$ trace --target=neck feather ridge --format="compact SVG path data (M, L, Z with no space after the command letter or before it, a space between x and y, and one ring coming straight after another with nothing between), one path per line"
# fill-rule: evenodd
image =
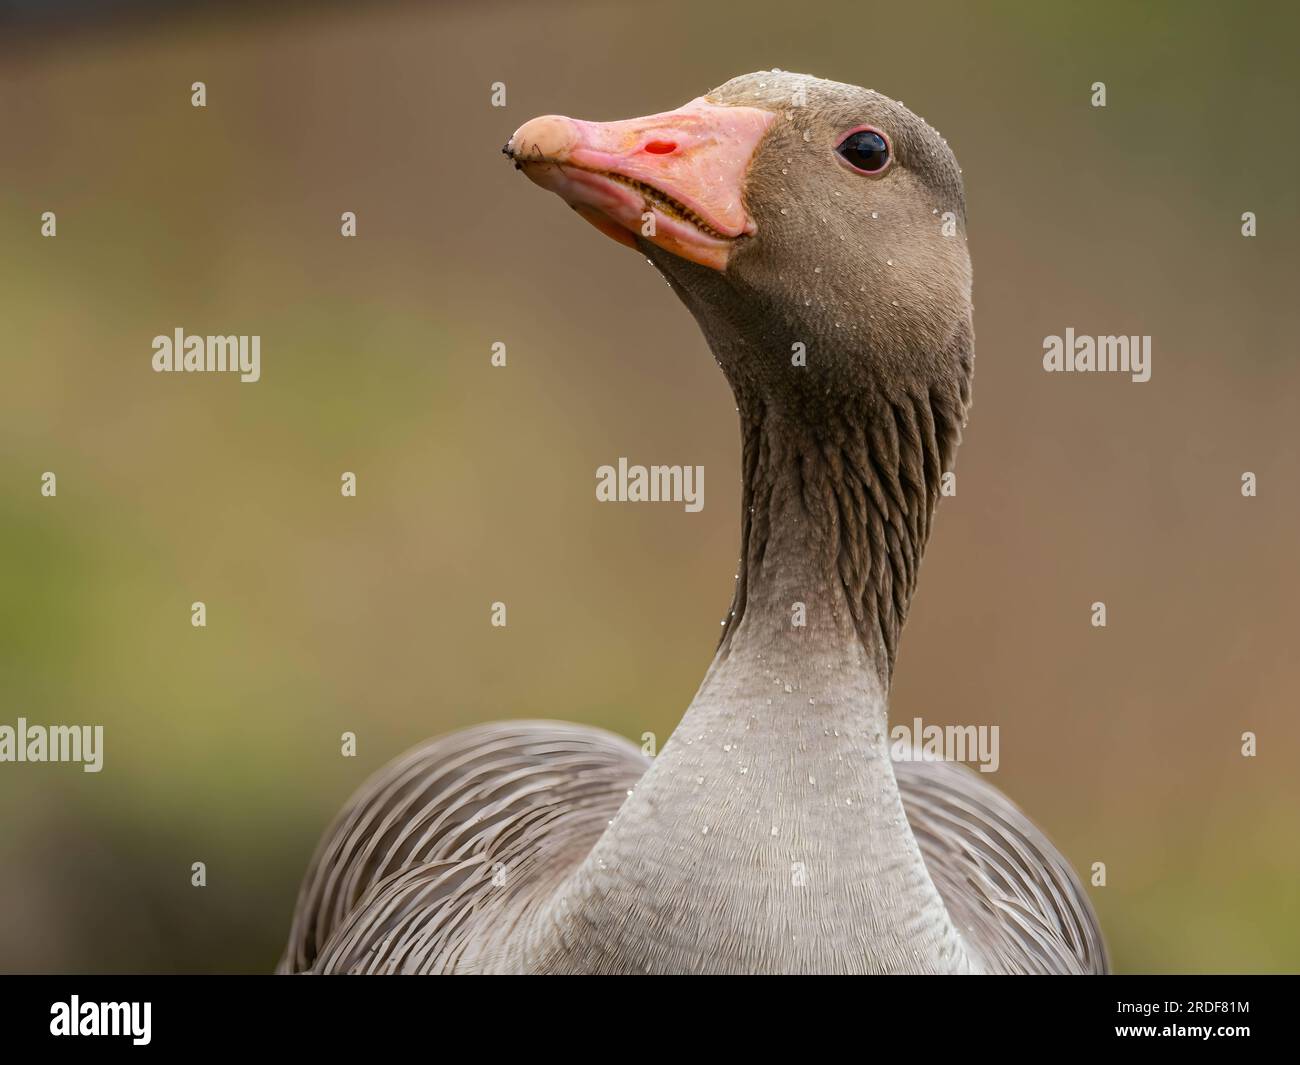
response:
M741 406L743 487L742 544L736 594L719 649L720 657L732 654L746 615L761 610L781 615L787 627L801 602L809 610L809 597L827 595L833 616L845 610L880 680L887 688L945 474L951 471L967 405L961 392L937 388L912 388L860 397L854 403L826 409L817 419L793 418L760 403Z

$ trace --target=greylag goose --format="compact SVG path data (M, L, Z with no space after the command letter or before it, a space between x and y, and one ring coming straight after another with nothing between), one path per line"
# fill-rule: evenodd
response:
M952 762L894 760L888 735L887 697L898 644L945 473L951 469L969 404L974 352L962 175L944 139L904 106L873 91L785 72L741 76L674 111L624 122L594 123L547 115L524 124L504 149L517 166L599 228L649 258L695 317L735 394L743 441L742 548L735 597L713 662L677 729L653 761L627 740L594 728L541 720L482 725L427 743L382 769L353 797L321 842L304 879L281 972L762 973L1104 973L1108 962L1096 917L1069 864L1023 813L973 771Z

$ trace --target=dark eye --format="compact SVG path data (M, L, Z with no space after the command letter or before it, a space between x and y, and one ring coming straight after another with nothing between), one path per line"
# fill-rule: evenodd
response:
M884 135L874 129L862 129L850 133L841 141L836 150L842 159L855 169L868 174L877 174L883 171L890 161L890 146Z

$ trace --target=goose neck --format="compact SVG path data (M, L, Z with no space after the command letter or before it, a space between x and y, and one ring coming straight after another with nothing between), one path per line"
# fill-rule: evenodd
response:
M789 644L843 648L856 642L874 681L888 690L900 634L909 608L948 457L943 454L929 397L859 398L851 407L823 410L817 417L795 416L764 406L741 408L743 484L742 542L735 596L719 648L719 658L770 653Z

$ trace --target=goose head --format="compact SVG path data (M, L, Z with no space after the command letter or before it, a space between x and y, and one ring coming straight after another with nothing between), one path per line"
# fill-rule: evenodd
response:
M741 76L673 111L625 121L597 123L548 114L517 129L504 151L534 182L556 193L596 228L647 257L693 313L736 396L741 421L744 476L740 574L720 653L746 617L767 611L770 641L781 609L810 585L827 590L834 624L847 612L886 685L944 476L951 469L969 403L973 360L971 276L960 169L942 136L903 105L872 90L775 70Z
M789 416L816 421L831 408L872 401L878 393L936 389L968 403L971 338L971 276L961 172L941 135L899 102L868 89L787 72L760 72L738 77L673 111L625 121L587 122L551 114L526 122L504 150L535 183L555 192L598 229L649 258L697 319L742 406L769 406Z

